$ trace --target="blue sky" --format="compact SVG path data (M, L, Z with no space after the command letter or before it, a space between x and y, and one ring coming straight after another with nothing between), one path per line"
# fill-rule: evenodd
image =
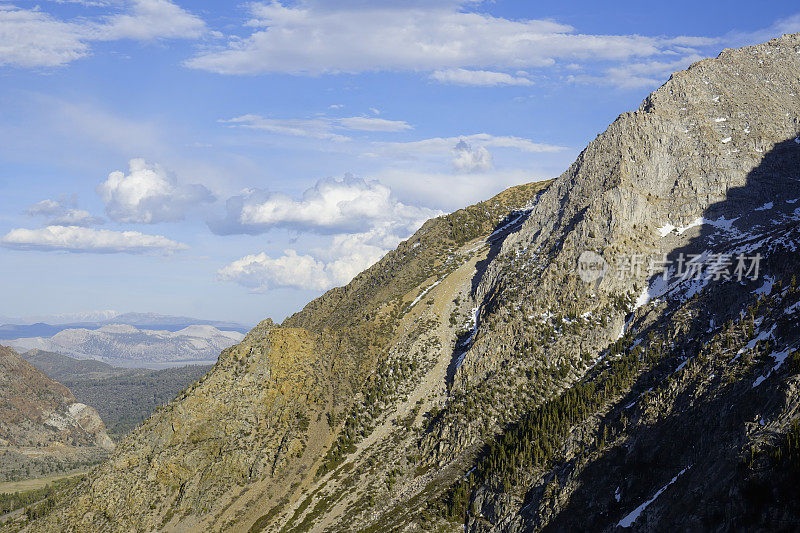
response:
M158 312L253 323L266 317L281 319L330 286L343 284L413 232L426 219L484 199L509 186L559 175L582 148L620 113L633 109L673 71L727 48L751 44L800 29L800 11L790 2L614 2L537 2L437 0L398 2L364 0L230 3L153 0L0 1L0 317L63 314L105 310Z

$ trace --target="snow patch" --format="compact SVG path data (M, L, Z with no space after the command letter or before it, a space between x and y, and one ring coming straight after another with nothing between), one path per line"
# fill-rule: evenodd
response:
M676 232L681 235L688 230L694 227L702 225L706 220L702 217L698 217L687 225L680 227L676 228Z
M640 308L646 305L650 302L651 296L651 290L650 286L646 286L638 297L635 303L633 311L635 311Z
M765 376L759 376L752 385L752 389L757 387L772 375L772 373L777 372L781 368L785 361L792 352L794 350L790 347L780 352L774 352L770 355L775 359L776 363Z
M672 231L676 229L676 227L670 223L666 223L666 224L658 228L657 230L661 238L665 237L672 232Z
M765 280L763 285L759 288L753 291L753 295L768 295L772 292L774 284L775 278L772 276L765 276Z
M772 202L768 202L761 206L762 207L755 208L755 211L763 211L772 209L774 207L774 203Z
M652 498L641 505L628 515L621 520L618 524L619 527L627 528L631 527L645 509L651 504L664 492L682 476L691 466L685 468L679 473L666 485L659 490Z
M735 362L741 355L747 351L754 349L757 343L768 339L773 338L773 333L776 328L776 325L773 325L769 331L759 331L758 335L753 339L749 341L747 345L739 350L736 355L731 361L731 363Z
M427 293L439 284L440 284L442 280L437 280L437 281L427 288L410 304L410 307L414 307Z

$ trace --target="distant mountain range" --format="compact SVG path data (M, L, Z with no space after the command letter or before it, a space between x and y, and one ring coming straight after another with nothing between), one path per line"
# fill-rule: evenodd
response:
M67 329L84 329L95 330L107 325L116 324L135 326L140 329L153 330L179 331L189 326L206 325L222 330L246 333L251 328L240 323L198 319L189 317L162 315L154 313L118 313L111 311L107 311L99 313L87 313L80 315L53 315L37 317L22 318L0 317L0 340L16 339L26 337L50 337Z
M213 363L221 351L241 341L245 336L237 331L224 331L210 325L190 325L176 331L171 331L165 328L147 329L125 324L108 324L96 329L80 328L64 329L51 336L21 337L6 342L20 351L38 349L82 359L94 359L119 366L159 368L196 363Z

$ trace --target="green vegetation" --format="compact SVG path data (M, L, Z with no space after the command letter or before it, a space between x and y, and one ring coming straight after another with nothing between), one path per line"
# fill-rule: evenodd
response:
M534 469L544 469L556 460L562 444L572 427L596 413L608 402L630 389L641 370L659 360L662 354L660 349L645 350L639 347L630 350L631 340L626 337L611 346L609 357L620 356L614 360L594 378L584 379L557 397L544 403L527 414L521 421L504 432L486 446L473 472L449 491L445 498L444 515L452 520L464 517L473 487L486 483L500 491L508 491L523 481L522 476ZM605 426L599 430L596 440L596 446L604 446L614 430Z
M363 400L355 404L346 417L339 435L327 453L323 462L318 469L317 476L322 476L338 467L346 456L356 451L355 444L370 433L377 419L385 410L388 405L401 394L404 385L417 378L428 369L433 362L420 353L414 352L403 358L395 357L383 357L378 364L376 371L370 375L363 390ZM423 321L416 326L422 331L434 327L433 322ZM329 416L329 424L336 425L335 417Z
M786 434L780 442L770 450L770 454L773 464L776 468L787 469L794 474L800 474L800 419L796 419L791 424ZM751 446L746 457L746 463L749 468L752 469L760 452L755 446Z
M120 375L98 378L68 378L61 381L75 396L77 400L95 408L103 420L110 436L115 439L121 438L149 417L156 408L172 400L185 388L198 380L210 370L211 366L201 365L190 365L160 370L134 369L121 369L125 372Z
M83 476L75 476L67 478L58 479L41 488L24 491L20 491L12 493L0 494L0 516L16 510L26 508L26 516L30 520L43 516L52 509L55 504L57 494L68 490L77 484L81 480Z

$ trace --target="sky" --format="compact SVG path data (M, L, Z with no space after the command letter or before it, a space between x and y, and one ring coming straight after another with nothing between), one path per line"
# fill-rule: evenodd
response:
M602 2L588 1L330 0L229 2L150 0L0 0L0 318L53 315L90 317L105 310L151 312L254 324L268 316L279 321L331 287L343 284L417 230L425 220L491 197L509 186L558 176L580 151L619 114L634 109L674 71L721 51L800 31L800 10L794 2Z

